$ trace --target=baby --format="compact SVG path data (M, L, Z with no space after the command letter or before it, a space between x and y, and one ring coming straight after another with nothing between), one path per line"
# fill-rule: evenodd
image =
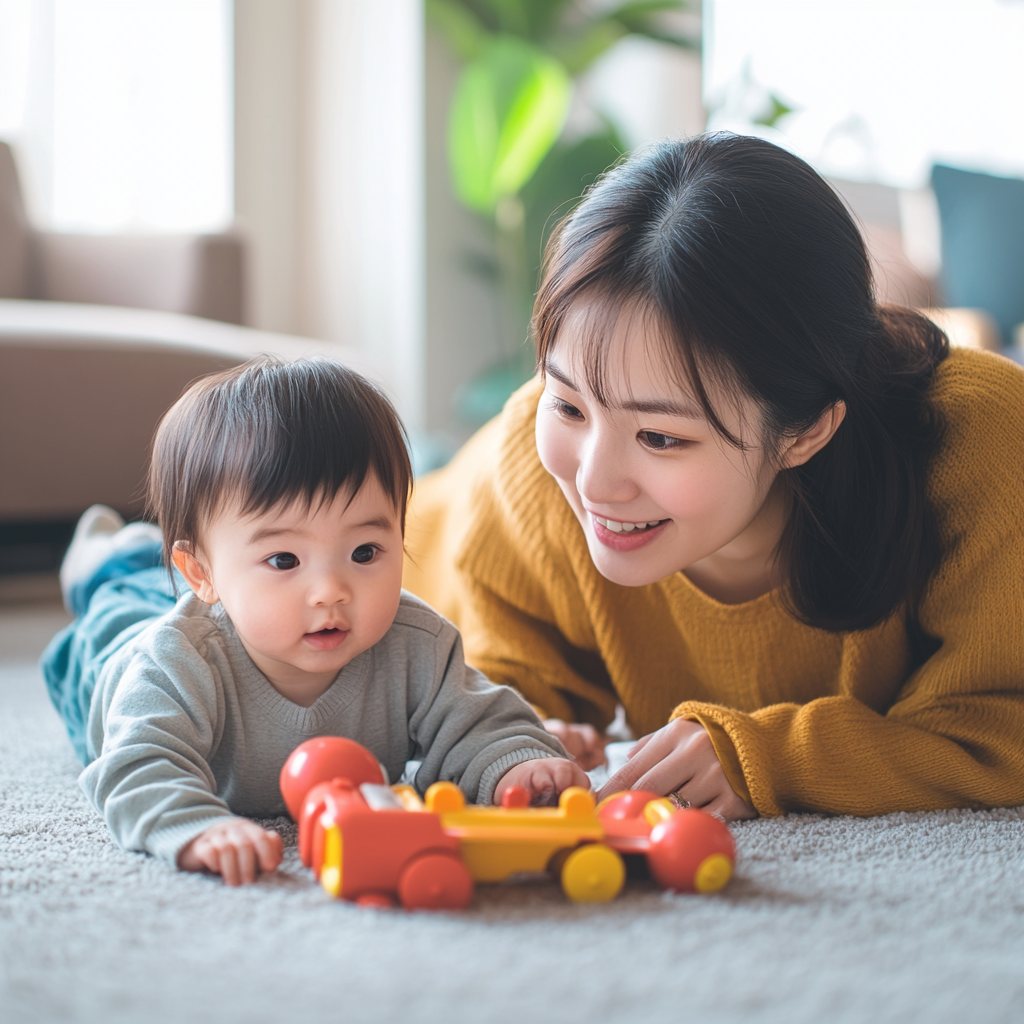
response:
M166 414L155 435L148 500L161 528L123 522L99 505L83 515L62 570L62 586L76 619L42 655L47 686L84 764L79 783L122 847L150 853L185 870L218 872L229 885L247 883L279 865L281 838L249 819L285 813L277 778L290 751L307 738L333 734L354 738L372 751L395 782L411 759L422 761L413 782L421 792L438 779L455 781L472 801L496 803L512 784L528 789L535 803L553 802L568 785L590 786L586 776L515 691L491 683L465 663L457 629L401 587L404 516L412 476L401 425L386 398L358 374L325 359L285 363L265 357L196 382ZM175 566L190 590L176 602L169 574L160 566L161 530L164 562Z

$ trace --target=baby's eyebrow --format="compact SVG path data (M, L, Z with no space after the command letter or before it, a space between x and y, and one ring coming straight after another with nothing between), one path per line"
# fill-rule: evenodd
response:
M384 515L381 515L360 523L356 527L357 529L370 528L378 528L384 530L390 530L392 524L391 519Z
M249 537L249 544L256 544L273 537L297 533L292 529L284 528L266 527L256 531Z

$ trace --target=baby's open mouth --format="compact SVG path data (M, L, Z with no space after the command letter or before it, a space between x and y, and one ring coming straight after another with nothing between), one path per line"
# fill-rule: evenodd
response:
M330 650L339 646L347 636L348 630L332 627L313 632L307 633L304 638L310 645L319 650Z

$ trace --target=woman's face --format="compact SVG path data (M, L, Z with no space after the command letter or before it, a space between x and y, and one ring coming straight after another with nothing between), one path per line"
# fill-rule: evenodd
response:
M606 403L600 402L588 387L582 358L584 317L570 313L545 364L546 387L537 412L536 437L541 462L558 482L582 526L595 566L609 581L628 586L645 586L683 569L701 586L705 578L727 584L706 589L729 593L729 573L745 578L769 573L784 520L780 502L767 500L777 473L761 447L761 413L755 401L744 395L730 395L706 381L713 406L726 428L748 446L742 450L727 443L706 419L696 398L681 390L663 343L645 328L641 317L621 316L604 356Z

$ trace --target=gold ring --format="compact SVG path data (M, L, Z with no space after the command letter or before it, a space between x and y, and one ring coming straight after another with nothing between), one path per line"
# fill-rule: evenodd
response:
M679 809L687 809L691 806L691 802L687 799L679 795L679 791L678 790L668 794L668 799Z

